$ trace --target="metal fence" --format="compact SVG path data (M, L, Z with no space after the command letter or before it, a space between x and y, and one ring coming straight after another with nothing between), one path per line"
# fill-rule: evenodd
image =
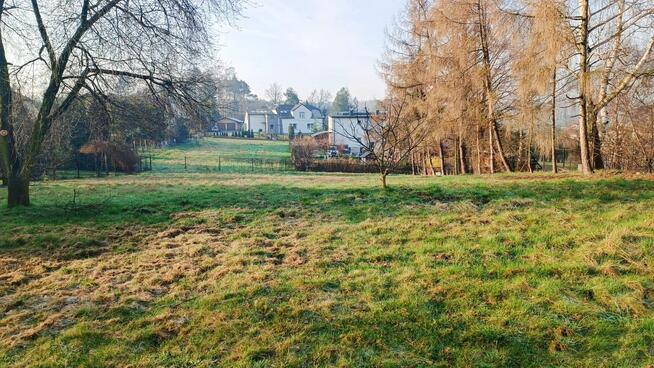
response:
M226 156L218 156L217 158L206 161L200 161L196 158L184 157L182 162L169 161L154 159L151 169L155 172L162 172L179 173L183 172L194 173L218 172L231 173L249 173L256 172L260 173L271 172L290 172L295 170L290 159L278 159Z

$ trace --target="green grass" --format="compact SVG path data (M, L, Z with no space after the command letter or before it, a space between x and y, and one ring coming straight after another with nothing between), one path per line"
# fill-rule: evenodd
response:
M391 191L381 191L375 175L184 172L160 171L142 175L37 183L32 187L34 207L0 212L0 366L84 367L289 367L322 366L373 367L557 367L647 367L654 363L654 181L646 179L521 176L421 178L398 175L390 178ZM223 150L223 139L160 155L200 157L207 161L216 154L207 145ZM248 142L227 142L252 153ZM4 202L7 192L2 188L0 201Z
M204 138L197 140L193 140L173 148L154 151L153 160L153 171L158 172L244 172L277 171L291 170L290 159L290 151L288 142L278 141L234 139ZM252 166L252 159L258 165ZM284 165L283 161L290 161Z

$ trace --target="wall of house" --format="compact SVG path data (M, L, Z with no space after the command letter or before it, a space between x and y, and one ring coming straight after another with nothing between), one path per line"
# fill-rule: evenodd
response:
M296 119L311 119L313 118L311 110L302 105L296 109L291 112L292 116Z
M357 118L351 118L333 117L329 116L328 121L329 131L331 132L330 143L337 146L341 145L350 147L353 154L360 154L361 152L362 145L352 137L357 137L364 141L365 135L363 130L359 124Z
M246 129L255 132L267 132L267 116L262 114L261 115L257 114L251 115L246 113L245 125L246 123Z
M282 133L280 134L288 134L290 129L289 130L291 123L296 125L295 131L295 135L300 133L305 134L311 134L314 132L314 128L316 127L320 128L322 124L322 120L318 119L302 119L296 118L294 119L282 119L282 125L281 123Z

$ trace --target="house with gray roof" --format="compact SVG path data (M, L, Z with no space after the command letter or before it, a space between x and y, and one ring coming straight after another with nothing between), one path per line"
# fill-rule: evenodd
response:
M324 121L324 117L320 109L307 103L300 103L294 106L283 104L277 106L271 111L255 111L246 113L245 118L245 124L246 130L250 130L256 133L261 133L271 135L288 135L292 127L295 134L311 134L317 130L321 130Z

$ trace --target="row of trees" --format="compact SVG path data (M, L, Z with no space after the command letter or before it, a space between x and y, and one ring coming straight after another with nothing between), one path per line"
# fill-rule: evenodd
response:
M57 169L97 170L107 170L133 171L137 169L134 163L140 151L144 151L156 146L182 143L192 135L204 133L220 115L219 107L223 104L229 106L230 100L218 100L217 92L222 90L219 85L220 79L213 84L208 83L195 86L195 96L201 103L189 105L178 105L164 93L153 94L147 90L138 90L130 92L118 86L115 91L101 99L88 95L81 95L71 103L70 107L53 122L43 143L43 148L37 157L30 173L31 178L39 177L45 174L55 175ZM12 98L14 104L20 111L13 119L17 151L22 152L27 149L32 122L38 107L39 102L15 92ZM136 157L129 160L132 164L122 164L126 160L115 160L119 157ZM5 177L4 172L0 169L0 176ZM217 101L224 101L220 105Z
M333 97L330 91L324 89L318 90L313 90L306 99L306 102L320 109L326 117L327 113L347 112L354 109L362 108L357 98L352 96L348 88L343 87ZM265 92L265 96L273 107L280 104L295 105L301 101L300 97L294 88L290 87L283 91L283 88L277 83L272 83Z
M586 175L603 168L653 170L653 90L654 2L649 0L408 0L406 9L389 35L388 48L381 64L381 71L387 82L391 99L402 103L402 119L409 127L420 121L430 131L410 158L424 163L422 172L440 154L457 173L533 170L534 155L549 156L555 173L557 158L566 142L559 136L563 127L576 125L576 147L568 147L578 152L581 168ZM573 122L569 115L577 115Z

